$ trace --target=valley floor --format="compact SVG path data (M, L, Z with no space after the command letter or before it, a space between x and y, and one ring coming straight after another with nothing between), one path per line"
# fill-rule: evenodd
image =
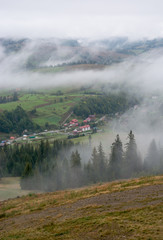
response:
M32 240L36 239L40 240L47 239L78 239L82 240L87 239L120 239L155 239L159 240L163 239L163 176L152 177L121 181L112 182L75 190L59 191L54 193L42 194L30 194L26 197L5 201L0 203L0 239L4 240L13 239Z

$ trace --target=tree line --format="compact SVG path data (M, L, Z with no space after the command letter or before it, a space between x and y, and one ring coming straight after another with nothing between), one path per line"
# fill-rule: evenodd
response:
M123 93L115 94L104 95L98 96L94 96L82 99L74 108L73 110L76 115L79 116L86 117L92 114L107 114L112 115L118 112L121 113L125 112L128 109L139 103L137 99L136 98L127 96L127 94L122 92Z
M136 177L154 174L163 174L163 149L158 149L154 140L151 141L147 155L143 161L138 151L136 141L133 133L131 130L128 136L128 141L124 148L119 135L117 135L114 142L112 143L110 155L107 155L104 151L101 142L98 147L91 148L91 141L87 144L75 144L69 140L55 140L50 144L48 140L44 141L43 140L37 145L28 144L22 145L6 146L0 149L0 177L7 176L21 176L21 189L35 189L47 191L53 191L61 189L72 188L100 182L110 181L120 179ZM82 160L87 158L87 162Z

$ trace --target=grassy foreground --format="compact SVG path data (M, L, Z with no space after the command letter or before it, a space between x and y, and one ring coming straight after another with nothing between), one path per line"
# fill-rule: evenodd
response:
M151 239L155 240L163 239L163 176L156 176L154 177L145 177L137 179L111 182L73 190L59 191L53 193L41 194L29 194L20 198L0 202L0 240L17 239L27 240L60 239L127 239L131 240L138 239Z

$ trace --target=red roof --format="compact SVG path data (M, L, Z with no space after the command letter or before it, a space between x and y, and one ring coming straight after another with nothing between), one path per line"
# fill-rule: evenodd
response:
M79 120L75 119L70 120L75 123L78 122L78 121Z
M10 138L11 140L16 138L12 136Z

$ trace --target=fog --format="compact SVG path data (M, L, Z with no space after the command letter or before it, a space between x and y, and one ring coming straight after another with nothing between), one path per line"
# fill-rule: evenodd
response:
M71 86L86 87L103 91L108 94L118 92L124 92L128 95L136 97L140 102L129 110L122 114L117 113L112 119L109 119L108 123L105 127L106 132L100 136L85 144L77 145L73 146L66 151L59 152L60 157L56 158L50 157L49 172L46 172L46 158L38 171L37 166L33 172L33 177L29 176L24 183L24 188L36 188L47 191L52 191L66 188L82 186L86 184L95 183L101 181L108 181L120 178L134 177L143 174L143 169L148 175L148 163L146 169L141 162L138 170L132 169L132 173L130 173L130 167L127 169L124 163L121 176L117 172L117 165L113 166L109 163L112 143L113 143L117 134L119 134L123 144L123 150L126 151L126 144L129 140L127 137L131 129L134 133L138 151L137 158L139 162L141 153L142 160L146 159L150 143L154 138L158 149L157 156L158 162L162 153L163 145L163 139L161 130L163 126L163 71L162 67L163 57L163 49L161 48L150 50L136 56L131 55L121 60L121 62L103 66L103 68L94 70L78 70L76 67L74 71L70 69L59 72L50 72L50 68L54 69L59 64L63 64L72 63L81 59L81 52L76 50L78 46L72 49L66 46L62 45L56 40L54 45L52 40L47 41L41 40L32 41L26 40L24 45L17 51L7 51L2 44L0 47L0 89L12 88L33 89L62 87ZM103 168L99 165L96 169L94 161L90 161L93 147L95 146L99 152L99 144L101 140L105 156ZM77 149L81 159L81 165L72 169L72 150L74 153ZM99 54L104 50L109 51L104 45L98 45L90 50L90 55L94 53ZM162 162L157 163L157 169L154 169L155 159L151 158L153 162L149 166L150 172L155 174L160 173L158 169ZM37 61L38 66L31 68L27 67L27 64L33 55ZM84 40L81 49L92 44ZM39 70L46 68L48 71L43 73ZM135 156L130 156L133 160ZM90 169L95 169L90 173ZM109 129L110 133L106 134ZM47 54L49 48L50 53ZM35 181L35 186L32 185Z
M160 129L163 125L162 120L162 110L163 93L163 70L162 66L163 58L163 49L161 48L151 50L137 56L130 56L126 58L120 63L112 64L100 70L83 70L65 71L57 73L42 73L34 69L30 70L26 68L27 60L34 54L38 56L43 45L45 49L50 48L50 54L46 58L43 49L43 57L39 67L56 66L62 63L70 63L81 58L80 51L73 51L71 49L60 44L61 40L55 40L55 45L53 40L36 40L34 41L27 41L19 51L15 52L6 52L6 50L1 44L0 49L0 88L21 88L32 89L68 86L88 86L94 88L100 87L107 92L113 91L112 84L116 84L116 88L114 91L124 91L132 95L133 94L142 99L141 104L134 109L132 109L127 112L119 119L112 124L115 134L122 132L127 134L131 128L137 137L138 146L140 146L142 152L146 152L147 147L152 138L155 137L158 143L162 145L162 139ZM95 54L106 48L100 45L96 45L90 49L92 53L94 48ZM81 49L91 45L90 41L83 40L83 46ZM144 138L146 138L146 147L143 147Z
M82 158L83 163L88 163L93 146L98 146L101 139L108 159L110 153L111 145L117 134L119 134L125 150L125 143L128 141L127 136L131 129L134 133L138 149L141 153L143 160L146 156L150 142L155 139L159 150L163 148L162 128L163 124L163 49L160 45L152 49L151 45L145 48L146 43L145 40L163 38L163 14L162 16L163 2L160 0L139 0L135 1L125 0L100 0L91 0L85 1L67 0L46 0L48 1L38 0L32 1L8 0L4 1L0 0L0 89L44 89L69 86L82 87L86 87L94 89L99 89L107 93L124 92L139 99L140 103L122 114L117 113L112 119L109 119L107 127L111 132L96 140L92 140L92 146L86 150L83 150L83 146L78 146L78 150ZM129 48L125 48L127 44L132 43L139 40L143 40L140 48L135 48L133 52L128 54ZM8 38L18 40L23 39L23 43L15 44L13 49L10 45L10 40L3 45L3 40ZM86 63L94 62L94 69L84 67L72 67L73 65L83 63L83 58ZM57 175L52 174L52 179L47 178L47 182L51 185L53 181L57 183L60 180L59 171L56 171ZM73 179L74 170L70 170L70 180L74 183L78 178L78 172ZM63 180L68 182L69 176L65 179L66 164L63 168L59 166L63 172ZM67 156L70 158L71 152L76 150L74 146ZM102 177L103 171L100 170L99 173ZM56 70L59 66L60 70ZM103 61L101 65L101 58Z
M131 109L115 121L112 124L115 134L122 132L127 134L131 128L137 137L138 146L141 148L141 152L145 153L148 145L152 138L156 138L158 144L162 144L162 138L160 129L162 128L163 124L162 118L163 114L163 80L163 70L162 66L163 58L163 49L161 48L149 51L140 55L129 57L120 63L110 65L100 70L83 70L65 71L57 73L41 73L38 71L26 69L26 64L29 58L35 53L39 52L40 47L44 42L44 40L40 40L36 41L27 41L21 50L17 52L6 53L4 47L0 45L0 88L21 88L32 89L68 86L86 86L94 88L101 87L106 92L113 91L112 84L116 84L116 88L114 91L123 91L142 99L141 104L133 109ZM46 41L47 46L51 46L51 54L41 62L41 66L45 67L49 64L54 66L58 64L58 61L66 63L80 58L80 52L73 53L68 47L62 47L56 40L54 48L51 41ZM101 46L95 46L95 52L100 51ZM89 42L84 42L83 45L89 45Z
M70 85L91 86L94 88L102 86L107 92L112 91L111 85L116 83L116 88L120 91L122 90L127 92L144 98L142 108L149 112L153 112L161 106L163 86L163 71L162 67L163 57L163 48L154 49L139 55L126 58L120 63L112 64L100 70L98 68L95 70L82 70L66 71L55 73L48 72L42 73L39 71L40 67L55 66L61 63L70 63L81 58L81 51L75 51L67 47L59 45L56 41L54 46L51 41L45 43L50 49L51 53L45 57L44 49L41 56L41 61L38 68L30 70L26 68L27 63L32 54L39 55L43 40L39 40L37 41L27 41L20 51L7 53L6 50L1 44L0 49L0 88L28 88L32 89L37 88L47 88ZM94 48L96 53L100 52L101 47L97 46ZM137 110L136 115L139 116L141 112ZM148 104L148 103L151 98L152 103ZM141 129L147 129L144 125ZM47 49L47 48L44 42L44 48ZM93 47L90 51L93 52ZM141 109L142 112L146 111ZM157 107L154 105L157 104ZM43 54L44 58L42 58Z
M28 71L26 67L28 60L33 54L39 55L39 41L33 41L28 43L19 51L15 53L6 53L4 48L0 45L0 88L11 87L11 88L22 87L28 88L49 87L69 84L70 85L78 84L80 85L84 84L109 83L117 83L131 91L136 87L136 92L142 94L153 92L162 91L163 89L163 84L162 80L163 76L162 64L163 60L163 49L152 50L138 56L129 57L121 63L107 66L102 70L83 70L79 70L55 73L48 73L44 74L34 70ZM63 63L69 63L79 60L81 56L79 51L75 53L67 47L57 46L48 57L47 59L42 59L39 67L56 66ZM95 50L96 54L98 50L96 46Z
M100 0L102 1L94 0L81 1L71 0L68 1L64 0L59 1L53 0L42 1L44 0L26 1L14 0L12 1L8 0L4 1L0 0L0 37L28 37L35 38L48 37L93 38L104 38L114 36L127 36L132 39L161 37L163 36L163 21L162 12L163 4L161 0L139 0L135 1L123 0Z

